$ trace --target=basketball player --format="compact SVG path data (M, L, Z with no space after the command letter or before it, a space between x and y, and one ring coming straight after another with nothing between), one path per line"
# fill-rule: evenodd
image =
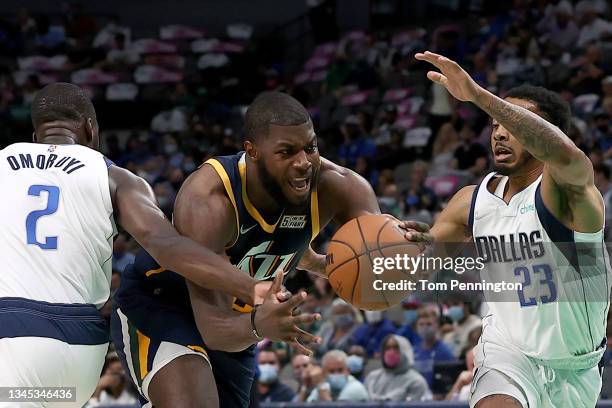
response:
M605 334L610 290L609 263L603 242L604 208L601 195L595 187L592 164L566 135L570 118L569 106L556 94L539 87L523 86L509 91L504 100L477 85L457 63L437 54L426 52L416 54L416 58L433 64L441 72L427 72L429 79L444 86L456 99L472 102L492 117L491 147L495 169L479 185L462 188L450 201L430 231L436 242L460 242L473 239L480 255L487 259L486 272L501 279L523 283L523 287L513 294L513 301L488 302L490 313L483 319L483 333L475 351L475 373L472 386L470 406L479 408L536 407L595 407L601 385L601 377L598 365L605 350ZM577 251L575 243L583 246L592 258Z
M0 386L7 387L76 387L76 402L56 405L81 407L89 399L98 381L108 347L109 330L99 311L110 295L112 242L116 232L114 219L162 264L172 268L199 285L246 299L250 305L260 301L268 289L209 250L178 234L159 209L151 189L144 180L114 165L94 149L98 149L98 126L93 105L81 89L72 84L56 83L47 86L37 93L32 105L32 119L35 143L16 143L0 151L0 184L3 190L0 211L3 215L1 241L3 269L0 275ZM286 308L267 301L263 307L281 314ZM18 399L1 406L41 406ZM270 320L281 321L273 315Z
M244 153L210 159L187 179L179 192L174 209L174 224L180 232L220 254L226 254L229 262L257 280L272 279L276 272L276 284L295 267L324 274L324 256L313 252L309 244L324 226L333 220L340 224L362 215L380 213L376 197L368 182L355 173L320 157L312 122L306 109L297 100L286 94L271 91L256 98L246 111ZM133 268L129 268L116 296L119 308L113 315L113 338L133 375L142 395L157 408L195 406L248 407L255 371L254 346L270 329L267 315L260 309L250 307L243 301L209 289L199 288L162 269L145 254L138 254ZM190 345L206 350L214 374L219 398L200 382L201 372L205 370L207 361L201 360L199 366L182 364L178 355L160 357L164 343L170 340L184 345L184 354L191 354ZM130 327L151 338L143 352L140 344L132 348L120 335ZM417 232L421 225L414 223L403 223L405 229ZM312 336L303 336L305 340L320 341ZM142 355L147 356L147 367L142 364ZM307 349L294 341L295 345L308 353Z

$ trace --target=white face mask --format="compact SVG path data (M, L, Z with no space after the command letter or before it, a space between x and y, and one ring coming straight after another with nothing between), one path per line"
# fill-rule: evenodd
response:
M373 324L380 322L383 318L383 312L381 311L365 311L365 317L367 322Z

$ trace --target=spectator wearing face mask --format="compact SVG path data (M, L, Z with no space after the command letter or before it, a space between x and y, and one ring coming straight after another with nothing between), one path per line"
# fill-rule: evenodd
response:
M445 334L442 340L451 347L452 350L455 357L459 357L461 353L465 348L468 342L469 333L474 329L482 325L482 319L470 312L469 304L458 300L453 300L450 304L448 309L446 315L453 323L453 330Z
M353 335L359 325L357 319L358 314L352 306L340 298L336 298L332 303L329 321L323 324L318 334L322 339L322 343L315 348L319 356L330 350L336 349L347 350L352 344Z
M351 374L360 381L363 382L363 375L365 367L368 361L368 357L366 351L363 346L357 345L353 345L348 349L347 365Z
M299 402L305 399L300 399L300 395L308 395L310 391L306 392L305 388L307 388L304 381L307 372L313 364L313 361L311 357L304 354L295 354L291 361L292 375L293 379L297 384L296 388L297 392L293 399L293 402Z
M321 382L316 386L308 397L307 402L326 401L346 401L359 402L368 400L368 394L363 384L353 377L349 372L346 353L340 350L331 350L324 355L322 361L322 367L325 380Z
M415 324L417 320L418 314L418 309L421 303L417 300L408 298L402 302L402 306L404 310L404 323L396 332L397 335L402 336L408 339L410 343L413 347L420 343L421 339L417 333L415 328Z
M280 367L278 357L274 351L270 348L262 349L258 354L258 363L259 373L258 386L261 402L288 402L293 400L295 393L286 385L279 381L279 375Z
M353 344L359 345L365 348L368 356L371 357L375 355L380 349L381 342L386 336L395 332L396 328L393 322L386 318L383 311L365 311L365 318L366 322L358 327L353 336Z
M421 339L420 343L414 347L415 368L421 373L426 380L431 390L432 389L434 364L438 362L448 362L456 360L451 349L438 338L439 318L435 310L427 308L423 308L419 310L416 326L417 333Z
M372 400L377 401L419 401L429 394L429 389L426 381L413 366L414 362L413 350L409 342L403 337L396 335L388 335L383 342L381 351L383 367L369 373L366 377L364 384Z

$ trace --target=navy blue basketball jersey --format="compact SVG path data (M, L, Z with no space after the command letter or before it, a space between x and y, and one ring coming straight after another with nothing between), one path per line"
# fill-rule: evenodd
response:
M234 155L211 158L205 164L211 165L223 182L225 192L235 210L237 234L233 242L227 244L225 251L232 264L257 280L265 280L273 278L276 270L283 270L285 274L294 269L310 243L319 232L319 221L317 192L314 184L309 198L304 205L284 209L273 224L268 223L250 201L246 189L246 165L244 151ZM141 283L141 289L146 288L155 296L178 305L189 307L189 301L185 283L180 275L160 267L147 252L143 251L137 255L133 268L128 268L127 273L137 275ZM236 298L233 307L234 311L249 312L252 308ZM206 220L201 220L202 227L206 229Z

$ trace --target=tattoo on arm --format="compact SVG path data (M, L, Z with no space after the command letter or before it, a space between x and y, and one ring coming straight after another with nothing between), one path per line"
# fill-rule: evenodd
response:
M554 161L562 158L568 152L568 148L572 148L573 142L558 127L550 123L541 117L525 108L510 103L489 93L485 93L484 95L477 99L476 104L504 127L534 156L538 159L544 162Z

